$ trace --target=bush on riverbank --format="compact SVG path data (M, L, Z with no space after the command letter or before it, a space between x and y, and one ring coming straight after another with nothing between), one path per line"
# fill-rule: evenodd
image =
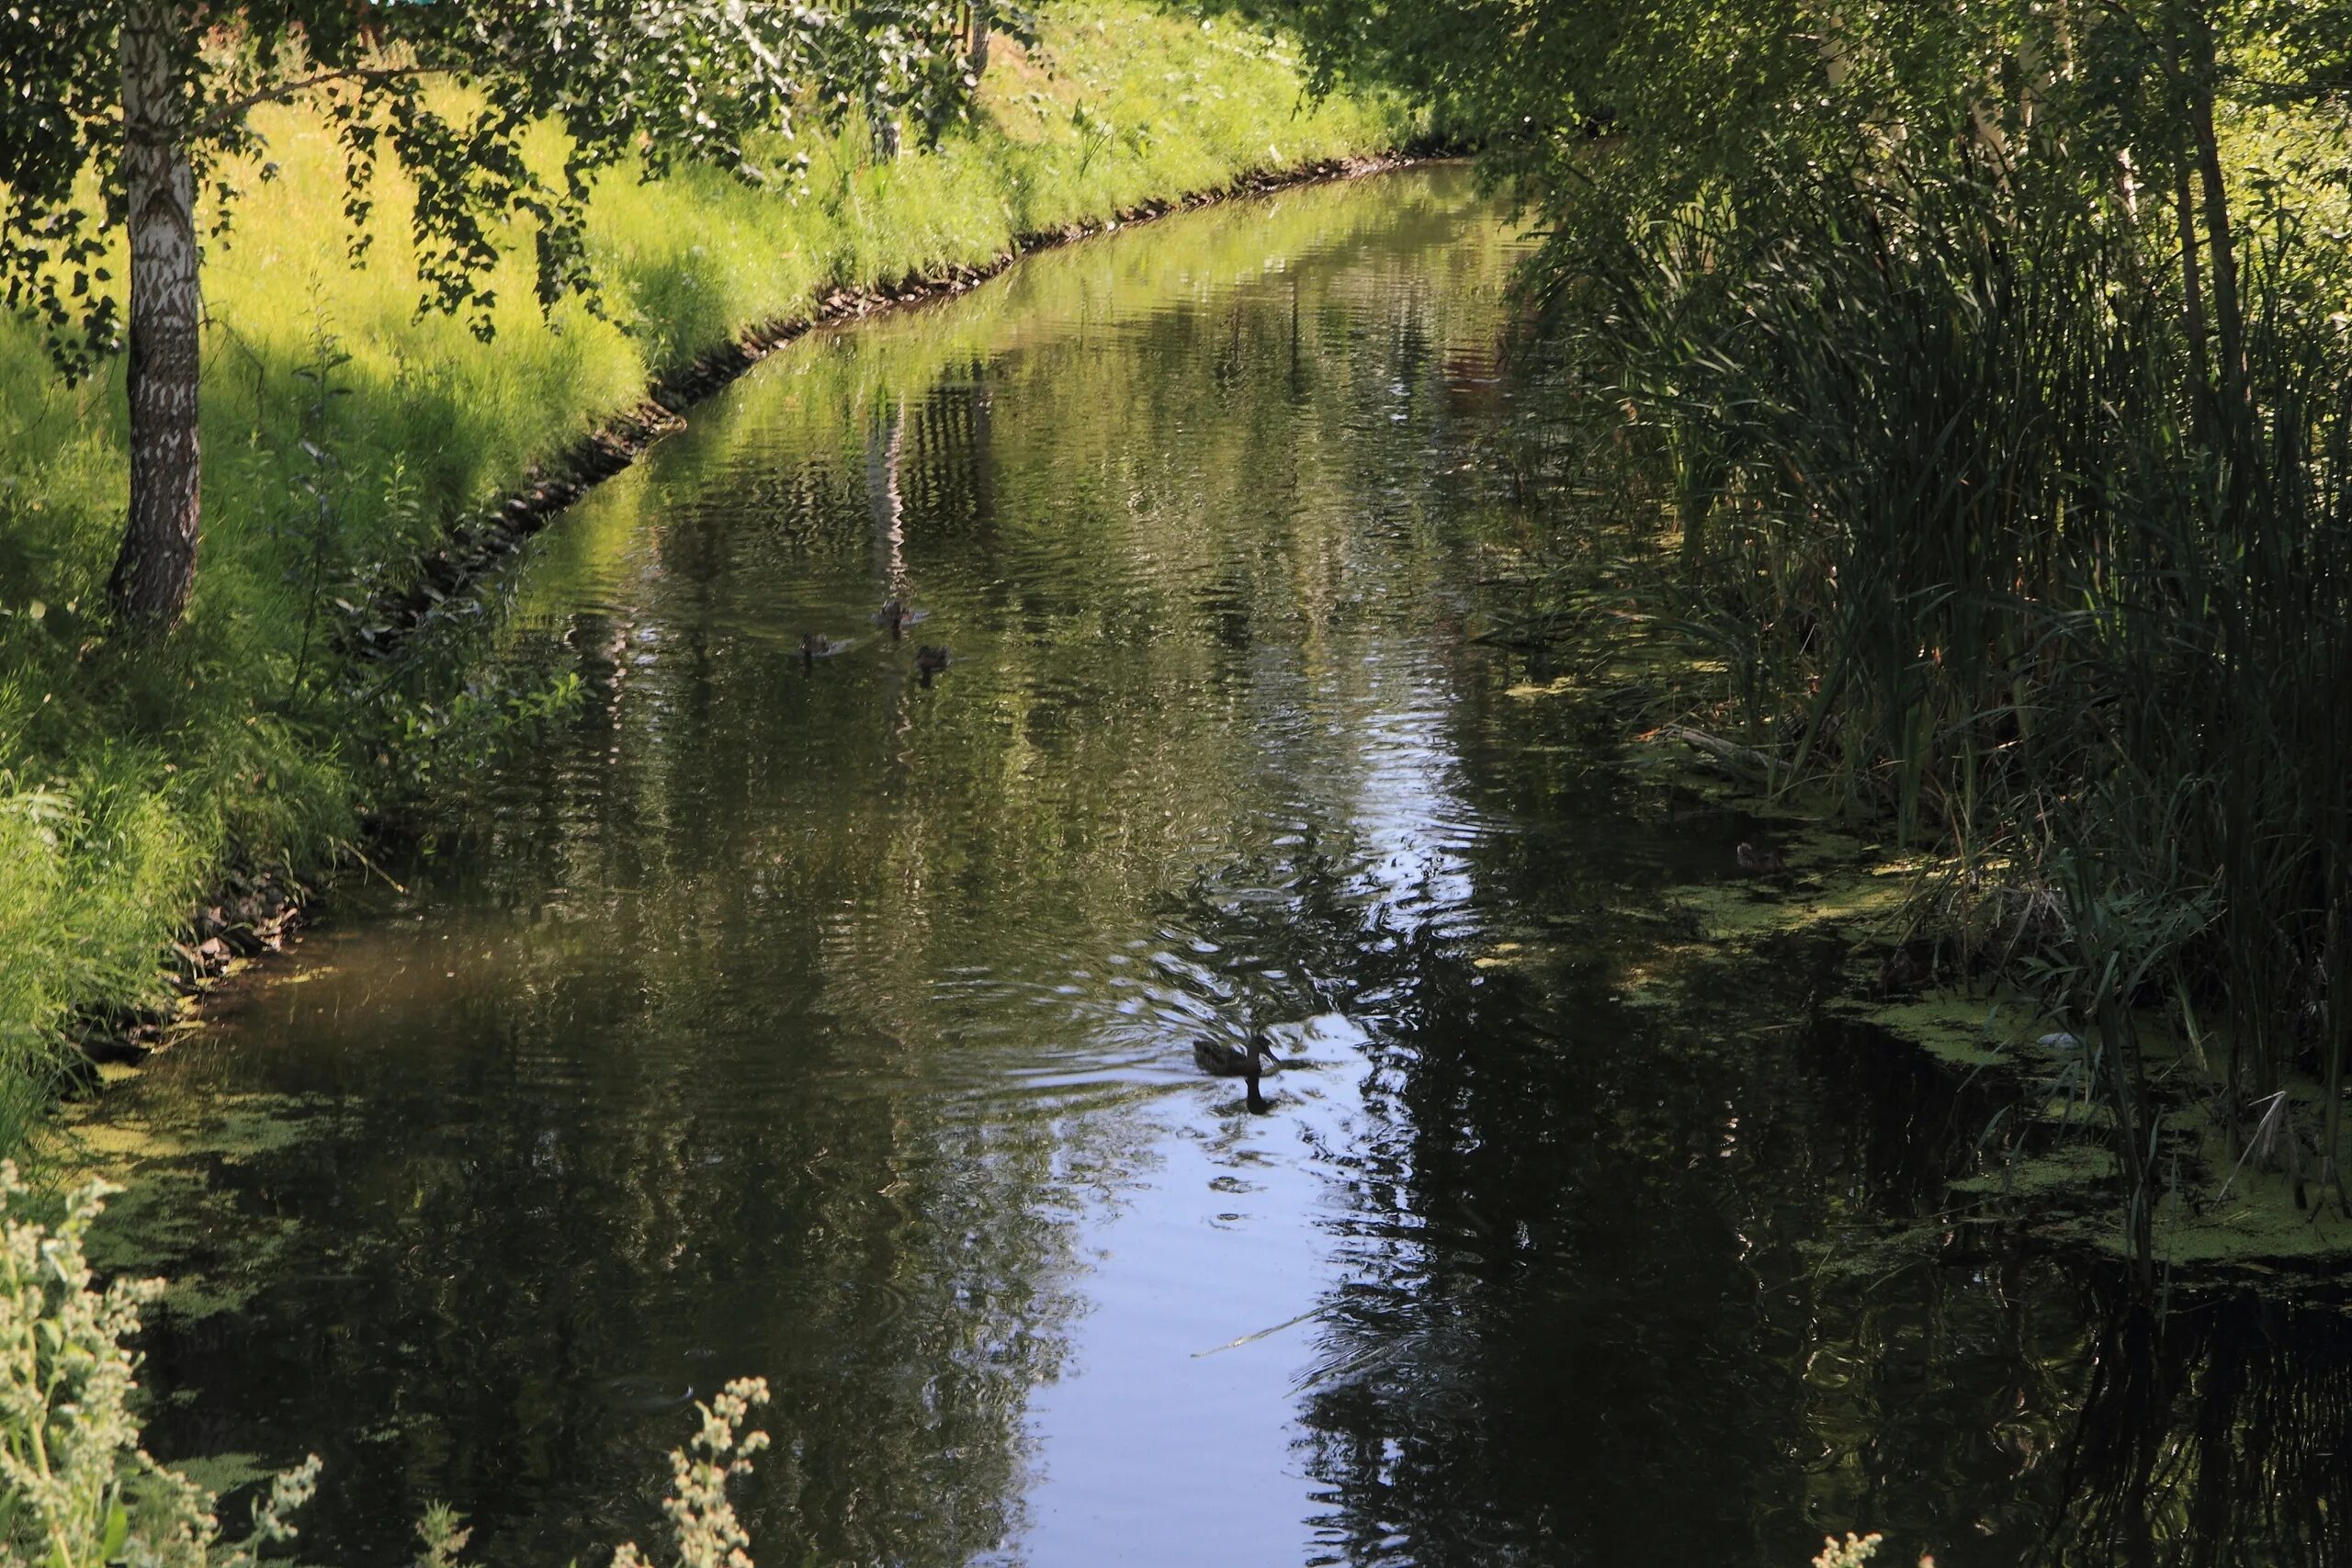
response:
M808 188L795 198L697 168L655 184L610 183L596 196L592 231L604 314L570 302L541 321L525 256L511 256L495 280L497 336L485 345L453 319L419 314L400 187L382 183L366 270L348 265L334 148L323 123L289 109L264 113L275 178L249 178L233 243L209 254L204 423L207 536L189 623L161 649L118 646L99 617L125 499L121 370L74 389L58 382L29 324L0 318L0 1147L12 1145L39 1105L69 1016L154 1006L171 939L209 937L186 926L196 898L226 873L311 876L333 861L408 747L434 750L471 713L528 720L529 698L416 705L357 681L335 648L372 593L404 586L418 554L451 523L641 397L649 382L758 323L805 315L826 292L994 261L1025 234L1098 223L1130 206L1225 186L1242 175L1391 147L1410 133L1403 113L1359 97L1306 102L1279 42L1225 22L1166 14L1132 0L1066 0L1045 7L1036 51L999 40L978 118L932 152L877 164L862 131L803 138Z

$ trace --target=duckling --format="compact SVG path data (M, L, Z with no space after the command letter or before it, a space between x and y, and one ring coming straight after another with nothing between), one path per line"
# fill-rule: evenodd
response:
M950 661L950 649L945 646L923 645L917 649L916 667L922 684L929 688L933 675L946 669Z
M1741 871L1751 875L1777 875L1786 871L1785 858L1777 852L1758 848L1750 842L1743 841L1736 846L1736 863Z
M1908 947L1899 947L1889 951L1881 964L1880 984L1882 991L1891 994L1914 990L1930 976L1930 968Z
M918 624L927 618L928 612L908 606L900 600L891 599L873 617L874 625L888 628L894 641L900 638L905 626Z
M851 645L846 641L836 641L816 633L804 633L800 646L800 651L805 669L811 666L815 659L831 657L846 649Z

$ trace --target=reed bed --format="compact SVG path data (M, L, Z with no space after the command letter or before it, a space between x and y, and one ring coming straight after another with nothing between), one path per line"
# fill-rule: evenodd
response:
M2199 321L2197 225L2075 161L1995 156L1959 128L1928 157L1874 148L1844 164L1792 155L1736 194L1705 190L1658 219L1555 240L1542 283L1566 365L1552 448L1633 454L1673 537L1625 598L1711 657L1699 720L1761 753L1775 790L1800 792L1937 854L1944 870L1921 895L1945 974L2000 969L2025 981L2084 1043L2118 1157L2128 1234L2143 1271L2151 1267L2151 1213L2201 1117L2230 1155L2288 1169L2298 1200L2352 1209L2338 1172L2352 940L2345 917L2352 850L2346 701L2352 689L2352 333L2346 333L2345 254L2330 198L2255 162L2235 170L2242 354L2230 356Z

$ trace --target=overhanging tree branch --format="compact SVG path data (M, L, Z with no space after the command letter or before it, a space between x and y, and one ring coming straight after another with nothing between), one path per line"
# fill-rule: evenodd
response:
M450 74L450 66L417 65L379 67L350 67L318 73L271 85L213 107L194 127L193 134L201 141L221 135L254 108L262 105L287 101L318 88L340 83L355 83L366 88L400 80Z

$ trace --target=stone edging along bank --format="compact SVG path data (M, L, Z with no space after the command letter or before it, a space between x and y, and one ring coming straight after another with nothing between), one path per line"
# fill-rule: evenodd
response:
M508 497L457 522L422 559L412 588L374 604L373 626L346 654L368 662L383 661L430 628L442 606L466 593L592 486L633 465L661 436L684 428L685 410L726 387L776 350L820 327L960 294L999 274L1023 256L1153 219L1239 197L1385 172L1442 155L1438 150L1408 149L1386 154L1316 162L1285 170L1245 175L1226 186L1125 209L1102 224L1075 224L1020 236L1008 251L980 266L960 266L869 288L832 289L804 313L757 325L652 383L640 403L605 419L560 455L533 467ZM322 901L323 890L280 874L231 872L191 918L189 941L175 942L164 974L175 999L172 1007L138 1012L87 1012L75 1016L67 1032L87 1064L137 1062L200 1024L199 1003L221 981L285 949Z

